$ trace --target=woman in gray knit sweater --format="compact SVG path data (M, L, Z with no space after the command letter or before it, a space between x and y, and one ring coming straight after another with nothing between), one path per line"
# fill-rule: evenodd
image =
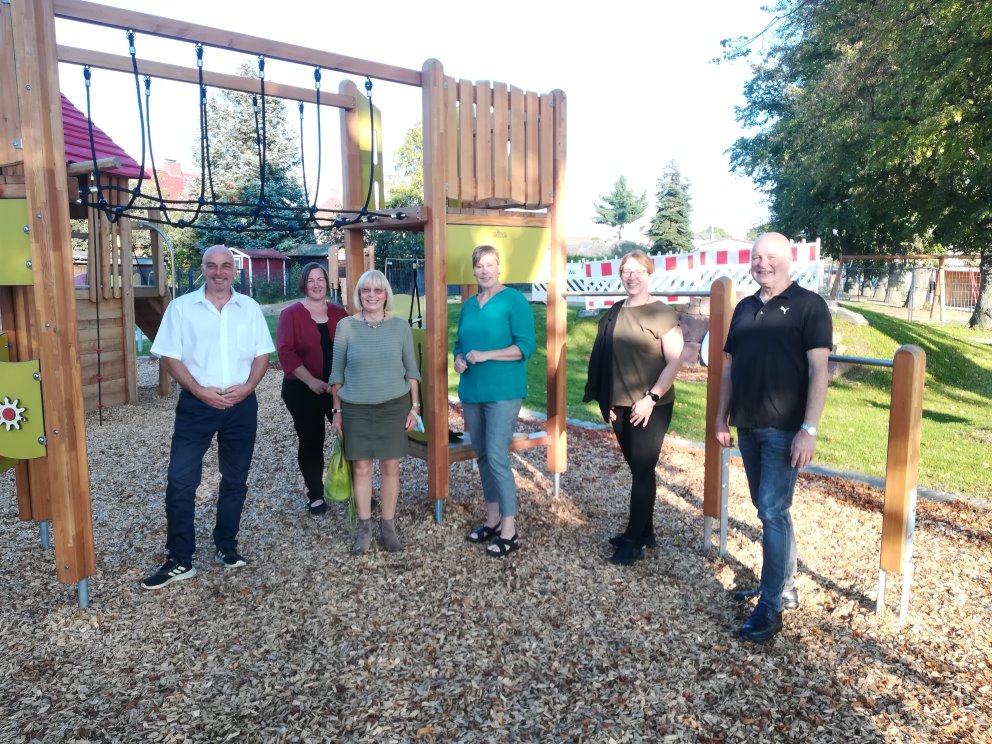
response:
M384 548L398 552L401 548L395 525L395 515L399 493L399 461L407 452L407 433L418 424L420 375L416 362L411 332L406 320L388 315L392 305L392 290L386 277L375 269L364 273L355 284L352 307L360 308L357 313L340 321L336 330L330 383L334 401L332 425L337 432L344 432L345 457L352 463L353 483L359 523L352 551L355 555L367 552L372 540L371 518L372 474L373 460L379 460L382 521L380 530Z

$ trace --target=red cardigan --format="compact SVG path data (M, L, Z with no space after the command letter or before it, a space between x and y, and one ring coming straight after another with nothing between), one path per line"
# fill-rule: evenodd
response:
M276 342L278 357L286 378L295 379L293 372L302 365L316 378L321 379L323 371L323 357L321 348L319 331L309 312L302 302L297 302L283 309L279 317ZM348 315L346 311L338 305L328 301L327 306L329 336L333 342L337 323Z

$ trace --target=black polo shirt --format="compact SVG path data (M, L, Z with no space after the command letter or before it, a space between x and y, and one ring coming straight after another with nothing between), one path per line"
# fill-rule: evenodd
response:
M825 300L794 282L783 292L763 304L757 293L742 300L736 307L732 318L724 351L731 355L731 373L732 391L729 416L731 425L746 428L775 428L798 431L804 420L809 382L809 367L806 351L817 348L832 348L832 320Z

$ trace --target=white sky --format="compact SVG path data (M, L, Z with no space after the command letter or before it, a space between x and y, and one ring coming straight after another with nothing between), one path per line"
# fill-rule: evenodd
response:
M720 53L720 39L758 33L770 18L759 8L764 0L696 0L692 2L616 0L583 10L584 3L508 0L494 5L448 0L424 0L421 4L386 0L367 5L368 13L361 15L362 4L297 0L264 3L253 0L171 0L167 3L144 0L103 0L103 4L118 6L417 70L430 58L440 59L448 76L476 80L497 80L542 93L561 88L567 96L568 171L565 216L569 238L608 237L613 229L593 223L594 204L623 174L636 192L648 191L648 217L626 229L623 237L638 240L653 212L656 181L673 157L691 184L694 230L715 223L739 238L768 215L761 196L747 179L730 174L727 150L743 132L735 120L734 107L743 103L742 87L750 72L743 62L710 64ZM152 83L152 128L156 163L172 157L192 171L198 123L196 86L157 80ZM93 120L134 157L141 160L133 77L93 69ZM382 111L387 175L391 156L407 130L421 118L420 89L373 80L373 100ZM123 31L58 22L58 43L123 55L129 53ZM337 109L323 108L324 162L320 201L340 183ZM137 35L137 56L195 68L193 46ZM268 61L265 79L313 88L312 69ZM81 67L61 66L61 90L86 113ZM207 69L230 73L243 57L207 47L204 58ZM322 91L336 92L342 74L323 71ZM308 185L313 187L316 150L307 149ZM313 106L305 110L305 128L316 127ZM293 103L291 122L299 117Z

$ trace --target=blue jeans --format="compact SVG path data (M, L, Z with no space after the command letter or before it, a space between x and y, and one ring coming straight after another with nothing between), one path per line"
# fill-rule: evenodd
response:
M501 516L515 517L517 513L515 478L510 467L509 450L522 399L514 399L477 403L463 403L463 411L465 420L477 458L485 502L490 503L498 502Z
M761 602L778 612L782 611L782 592L793 588L797 564L796 544L790 511L798 470L791 465L790 447L797 432L771 428L748 429L738 428L738 440L752 500L763 528L762 543L763 558L760 582Z
M195 548L195 510L196 492L201 481L203 457L216 433L218 444L218 461L221 478L218 495L216 521L213 537L217 550L227 553L237 553L237 538L243 506L247 491L247 479L255 442L258 404L254 393L230 409L220 410L208 406L184 389L177 404L175 426L171 447L166 494L167 537L166 550L170 558L186 566L191 566Z

